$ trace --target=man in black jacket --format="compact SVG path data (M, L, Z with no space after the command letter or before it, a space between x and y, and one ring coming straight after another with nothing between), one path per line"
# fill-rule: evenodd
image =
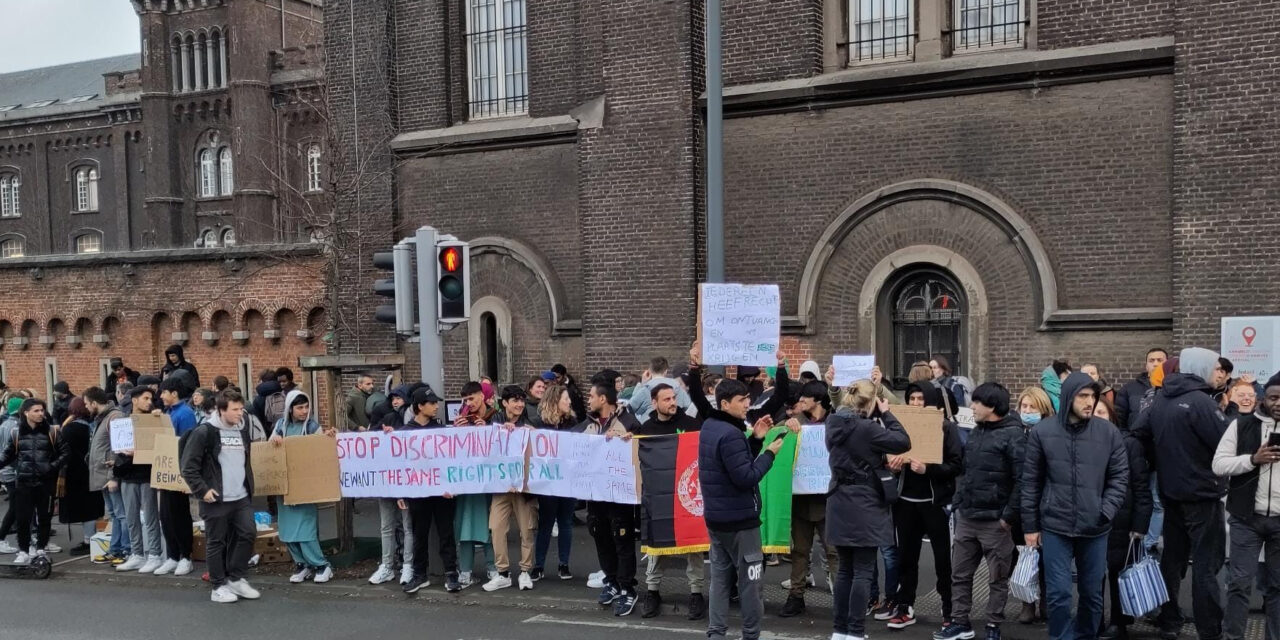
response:
M229 390L218 395L215 412L187 436L188 441L182 446L181 467L183 477L192 491L192 495L200 500L200 514L205 523L207 545L206 560L213 589L211 600L215 603L230 603L242 599L257 599L261 594L245 580L256 534L251 502L254 486L249 451L250 436L245 415L243 397L237 391Z
M166 378L179 369L187 371L190 375L192 379L191 389L199 388L199 376L196 367L191 363L185 360L184 350L181 345L173 344L165 350L166 362L161 371L161 379Z
M1226 492L1226 483L1212 472L1212 458L1227 428L1227 419L1210 396L1210 383L1218 364L1218 354L1203 348L1186 348L1179 355L1180 372L1167 375L1150 408L1139 416L1131 431L1146 445L1148 457L1154 464L1161 501L1165 510L1164 545L1161 567L1170 599L1162 608L1159 618L1161 637L1170 640L1176 637L1184 619L1178 603L1180 585L1186 571L1189 558L1193 559L1193 611L1198 634L1204 640L1215 640L1222 635L1223 593L1217 579L1225 560L1224 506L1221 501Z
M1050 638L1057 640L1092 637L1101 626L1108 535L1114 518L1123 506L1128 488L1128 461L1123 438L1116 426L1092 415L1102 390L1086 373L1074 372L1063 381L1058 414L1034 426L1028 435L1023 466L1021 514L1028 547L1043 547ZM1071 614L1073 562L1078 576L1079 604L1073 627Z

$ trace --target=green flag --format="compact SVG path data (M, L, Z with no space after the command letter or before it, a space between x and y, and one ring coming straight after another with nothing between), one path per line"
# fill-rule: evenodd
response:
M798 435L788 432L785 426L776 426L766 436L764 440L767 446L779 432L786 432L782 447L776 457L774 465L761 481L760 488L762 499L762 522L761 535L763 551L767 553L790 553L791 537L790 533L792 505L792 478L797 449Z

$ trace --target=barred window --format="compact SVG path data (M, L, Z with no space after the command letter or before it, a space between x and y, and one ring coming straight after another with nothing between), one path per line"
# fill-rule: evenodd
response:
M234 187L233 161L231 152L229 147L223 147L218 153L218 161L220 174L219 187L219 195L226 196L232 195Z
M0 258L19 258L24 257L24 243L22 239L18 238L10 238L0 241Z
M1023 0L954 0L953 38L954 50L958 52L967 50L1019 46L1023 45L1027 23L1023 9Z
M0 176L0 217L15 217L19 216L21 212L20 203L20 190L21 182L19 174L5 174Z
M916 38L914 0L850 0L850 42L850 56L853 61L862 61L912 58Z
M204 198L214 197L217 194L216 189L216 178L213 154L212 150L208 149L204 149L200 152L198 160L200 192L200 196Z
M467 31L466 35L470 116L476 118L524 114L528 109L528 78L526 48L526 25L525 0L467 0Z

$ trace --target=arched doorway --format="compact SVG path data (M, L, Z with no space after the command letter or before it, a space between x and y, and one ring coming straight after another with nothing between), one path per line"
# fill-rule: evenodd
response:
M956 374L968 369L968 355L965 348L967 335L968 303L964 290L952 274L934 265L911 265L896 272L881 290L880 315L891 341L892 362L888 374L897 386L903 386L913 363L945 355Z

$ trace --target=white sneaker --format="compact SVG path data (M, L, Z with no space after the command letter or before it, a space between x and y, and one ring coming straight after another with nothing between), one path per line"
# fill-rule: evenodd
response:
M19 552L18 548L12 545L6 540L0 540L0 554L15 554Z
M260 592L250 586L247 580L242 579L235 581L229 581L226 585L233 593L241 598L253 600L260 598Z
M184 558L178 562L176 567L173 572L173 575L178 576L182 576L190 574L193 570L193 564L191 560Z
M401 570L399 582L402 585L408 584L413 579L413 570L411 564L403 564Z
M512 586L512 582L509 576L503 576L499 574L483 585L483 591L490 592L505 588L508 588Z
M303 582L314 575L314 573L310 567L304 566L290 576L289 581L291 583L297 584Z
M528 572L522 571L519 576L518 579L519 590L532 590L534 585L532 578Z
M603 571L599 571L589 575L587 585L590 589L604 589L604 581L605 575Z
M146 574L153 574L162 566L163 562L159 556L152 556L147 558L146 562L138 569L139 573Z
M117 571L135 571L145 564L146 560L143 556L137 555L130 555L123 564L118 565L115 567Z
M33 554L31 554L35 557L42 558L46 558L48 553L44 550L38 550Z
M553 527L551 537L556 538L558 538L559 531L558 528L558 523L553 523Z
M215 603L234 603L240 598L230 589L226 585L213 589L211 596L211 601Z
M459 572L458 580L462 590L474 585L473 575L471 571Z
M14 564L19 565L25 565L30 563L31 556L25 552L18 552L14 560Z
M499 572L495 569L496 570L487 570L487 579L492 580L498 576Z
M333 575L333 571L331 566L326 565L325 569L321 573L316 574L313 580L316 583L325 583L332 579Z
M815 580L811 572L810 574L806 575L806 579L808 586L812 587L816 586ZM784 589L790 589L792 583L789 578L782 581L779 585Z
M160 576L172 574L176 569L178 565L177 561L170 559L166 559L159 567L154 570L154 575Z
M387 565L381 564L378 569L369 579L369 583L376 585L380 585L395 579L395 575L391 568Z
M60 546L52 542L46 543L46 545L44 550L49 553L60 553L64 550Z

